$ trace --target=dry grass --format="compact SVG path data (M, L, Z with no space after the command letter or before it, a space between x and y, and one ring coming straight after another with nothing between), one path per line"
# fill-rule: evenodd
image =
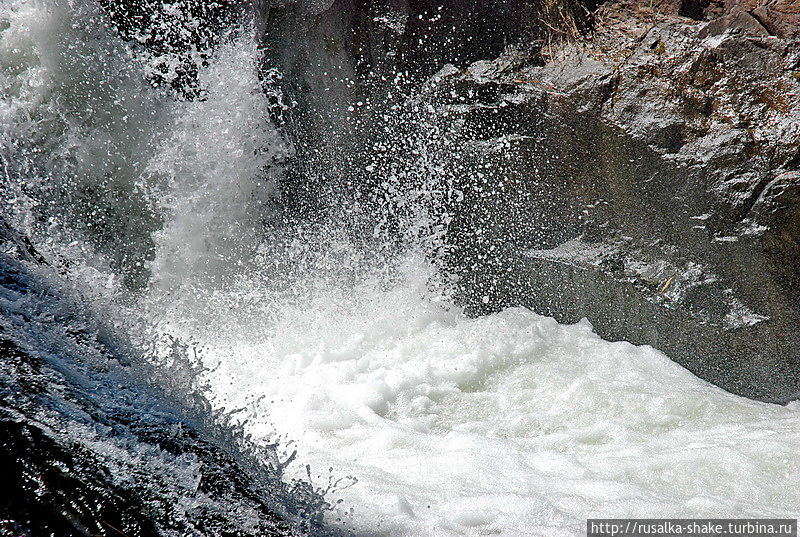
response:
M595 22L595 13L602 0L532 0L529 5L532 11L535 39L539 43L542 56L551 56L553 50L567 42L574 41L591 32Z

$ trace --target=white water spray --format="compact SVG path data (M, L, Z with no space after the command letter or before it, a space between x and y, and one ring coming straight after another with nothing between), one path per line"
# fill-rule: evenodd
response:
M19 1L4 16L10 21L3 33L4 89L12 97L3 101L4 136L44 141L51 145L29 164L45 183L68 175L76 185L117 185L110 190L135 193L137 215L153 211L157 222L152 260L148 288L135 309L164 332L199 345L213 404L234 415L260 443L284 438L284 450L298 453L288 471L303 477L306 463L321 488L330 475L357 479L342 481L328 500L344 500L328 517L361 535L583 535L586 517L796 516L800 493L784 485L800 481L800 407L760 404L733 396L701 381L654 349L602 341L586 322L567 327L521 308L474 319L467 318L432 282L443 276L425 254L428 243L392 260L391 270L349 241L335 222L311 234L289 229L270 236L274 185L290 149L271 125L256 71L257 49L247 36L223 45L201 74L206 100L178 103L142 85L144 65L125 55L127 48L84 50L76 57L102 57L99 72L64 61L73 45L62 41L75 36L58 10ZM279 283L272 277L275 266L301 267ZM61 252L74 242L58 237L50 245ZM112 270L98 261L95 275L110 275ZM73 46L92 47L88 39Z

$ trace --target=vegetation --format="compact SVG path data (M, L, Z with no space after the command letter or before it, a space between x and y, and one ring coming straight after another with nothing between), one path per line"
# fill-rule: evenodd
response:
M538 44L540 54L549 55L554 47L568 41L572 41L591 32L595 25L597 8L602 4L604 0L529 0L529 8L533 11L531 20L534 40Z

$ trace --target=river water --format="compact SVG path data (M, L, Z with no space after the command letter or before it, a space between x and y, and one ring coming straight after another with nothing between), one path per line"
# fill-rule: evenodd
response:
M232 30L207 63L198 59L203 99L188 100L147 82L156 68L169 74L168 60L119 39L98 7L88 1L4 1L0 10L0 106L5 170L4 214L79 291L81 299L142 348L156 368L171 364L165 341L182 341L202 366L193 382L215 408L241 426L255 444L276 445L288 478L309 479L334 507L324 514L328 522L364 536L527 535L583 535L587 517L795 517L800 506L800 442L800 405L777 406L739 398L700 380L655 349L600 339L587 321L567 326L519 307L475 318L467 316L451 296L452 279L432 252L431 241L445 240L431 231L445 179L433 176L410 196L401 186L387 189L418 208L401 213L405 240L386 246L377 230L369 242L354 236L341 211L338 218L287 218L281 206L282 165L293 157L292 145L270 121L269 104L256 70L259 51L247 26ZM396 201L381 206L388 212L402 205ZM392 215L372 215L377 223Z

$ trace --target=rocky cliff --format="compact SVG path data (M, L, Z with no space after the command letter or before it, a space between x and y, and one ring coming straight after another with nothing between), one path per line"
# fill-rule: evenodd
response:
M431 5L413 1L293 2L259 6L259 25L266 51L264 64L283 73L285 93L294 103L281 113L298 146L296 183L313 182L314 168L351 179L359 174L358 139L380 136L379 106L356 106L385 99L387 86L414 79L413 101L429 107L427 135L448 139L427 149L452 165L452 186L464 194L450 213L448 262L460 276L459 297L473 314L521 304L568 323L586 316L604 337L654 345L700 376L735 393L762 400L787 401L800 395L800 169L800 5L790 0L766 2L684 0L642 3L512 2Z
M528 250L515 263L515 280L492 304L521 303L568 322L586 315L604 336L655 345L700 376L734 392L761 399L783 401L796 397L800 384L797 327L800 302L798 273L800 194L800 50L791 16L778 17L779 9L764 5L747 12L727 5L721 17L705 22L649 7L615 4L601 8L593 36L553 50L545 65L526 65L524 53L512 52L494 61L476 63L464 71L443 73L439 85L493 89L490 106L502 110L490 136L518 139L503 157L504 174L528 177L517 184L542 191L559 191L557 209L541 216L571 222L571 228ZM513 114L539 118L533 121L506 121ZM501 229L503 237L514 238L514 229ZM773 15L757 17L760 8Z

